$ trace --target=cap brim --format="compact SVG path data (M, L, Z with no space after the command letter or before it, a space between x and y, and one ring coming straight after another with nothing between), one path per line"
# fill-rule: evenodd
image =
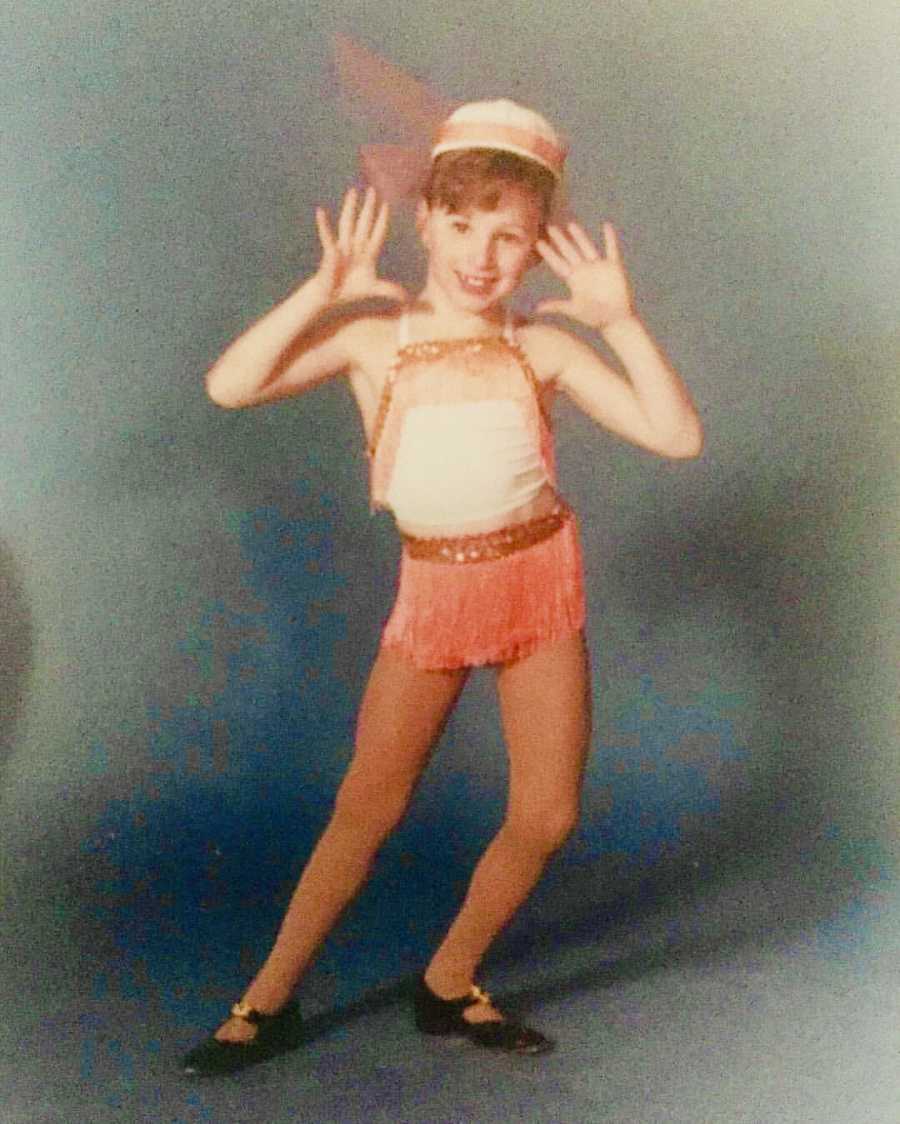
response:
M534 152L510 142L481 143L475 142L452 141L439 144L434 147L431 154L432 160L445 152L473 150L498 151L509 152L544 167L558 180L561 178L561 168L554 167L551 163L535 154Z

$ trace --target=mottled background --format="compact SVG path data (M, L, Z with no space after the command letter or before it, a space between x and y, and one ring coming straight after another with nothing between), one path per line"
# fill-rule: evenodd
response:
M588 226L610 217L619 227L642 311L692 387L708 431L700 461L665 464L600 432L563 402L557 411L563 490L581 514L590 588L597 719L582 828L494 952L497 962L603 932L615 919L729 882L737 887L729 926L759 925L759 885L777 867L807 887L772 924L839 924L846 911L873 911L895 867L900 818L897 724L899 217L897 5L658 0L654 3L366 4L99 1L86 6L24 3L6 20L3 394L0 415L0 728L6 995L72 996L95 1011L117 996L152 1004L180 1027L201 1026L233 995L263 952L348 759L356 705L392 593L397 546L387 518L369 519L360 426L346 386L334 383L292 403L233 414L203 396L203 373L233 336L316 265L313 206L337 202L372 131L342 114L330 62L332 34L345 32L459 100L508 94L541 109L571 137L570 202ZM439 934L500 814L505 765L490 677L473 678L405 825L387 847L371 885L332 938L307 986L324 1010L418 966ZM407 218L399 216L385 259L386 272L411 285L421 268ZM520 307L555 289L551 277L534 277Z

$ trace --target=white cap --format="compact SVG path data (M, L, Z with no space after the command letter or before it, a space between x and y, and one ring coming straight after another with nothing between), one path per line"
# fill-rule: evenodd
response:
M558 180L561 176L567 149L559 136L546 119L539 114L508 99L467 103L454 111L438 129L431 155L432 159L445 152L478 148L484 148L507 151L536 162L549 170Z

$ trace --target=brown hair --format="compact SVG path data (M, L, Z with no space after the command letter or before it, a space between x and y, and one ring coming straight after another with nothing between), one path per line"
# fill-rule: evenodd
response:
M474 148L443 153L435 158L423 190L423 197L430 206L435 204L446 207L451 213L458 213L472 207L490 211L497 207L503 185L512 183L521 185L534 193L540 205L542 224L548 219L556 183L553 173L536 162L502 150Z

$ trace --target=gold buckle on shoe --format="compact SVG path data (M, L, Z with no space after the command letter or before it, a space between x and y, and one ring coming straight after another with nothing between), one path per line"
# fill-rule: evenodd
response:
M241 1001L233 1005L230 1012L231 1016L241 1019L248 1022L253 1025L259 1024L260 1018L260 1013L248 1003Z

